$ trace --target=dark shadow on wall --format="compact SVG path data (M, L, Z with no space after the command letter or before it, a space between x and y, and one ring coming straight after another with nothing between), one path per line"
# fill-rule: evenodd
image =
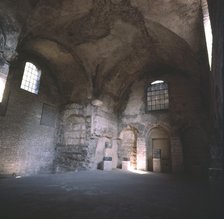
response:
M208 175L208 157L209 153L208 144L209 144L208 139L208 133L201 127L190 127L181 132L181 138L183 146L183 147L184 169L186 173L190 174L194 176L207 177Z

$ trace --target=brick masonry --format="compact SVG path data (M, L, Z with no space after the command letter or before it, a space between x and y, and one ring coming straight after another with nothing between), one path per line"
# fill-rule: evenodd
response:
M132 88L127 105L121 116L121 122L119 126L120 133L124 132L128 127L137 130L137 168L143 170L152 169L152 149L150 137L150 131L154 128L160 128L167 132L169 136L171 167L172 172L182 172L184 169L194 174L205 174L207 166L208 157L207 153L208 149L208 140L206 137L206 126L204 122L206 111L203 112L202 103L200 92L196 89L194 84L189 84L186 78L180 75L175 75L175 78L172 76L161 78L169 83L170 106L168 111L145 113L145 99L144 88L147 81L153 81L153 78L135 82ZM131 150L130 146L126 145L124 140L121 139L120 148L118 151L118 157L122 157L125 150ZM187 153L185 157L183 156L184 148ZM126 149L122 148L123 144ZM197 140L201 138L201 142ZM200 115L197 113L200 111Z
M60 101L60 97L51 77L48 77L43 71L39 93L38 95L33 94L21 89L20 86L22 77L23 67L20 63L16 68L13 79L11 82L9 100L6 115L4 116L0 116L0 174L12 174L14 173L27 175L52 171L53 167L53 162L55 154L55 139L57 119L57 114L55 118L55 126L51 127L40 124L42 114L43 104L49 104L55 108L55 113L59 112L58 111ZM44 89L47 88L48 92Z

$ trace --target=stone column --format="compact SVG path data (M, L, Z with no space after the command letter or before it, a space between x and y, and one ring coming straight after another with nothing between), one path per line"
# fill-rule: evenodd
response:
M138 138L137 141L137 170L147 170L147 156L146 143L145 138Z

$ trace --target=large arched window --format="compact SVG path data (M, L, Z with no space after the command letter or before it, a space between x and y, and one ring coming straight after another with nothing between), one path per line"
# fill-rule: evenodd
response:
M169 97L168 88L168 84L163 81L159 80L153 82L147 87L146 98L146 109L149 113L149 111L164 110L169 108Z
M40 82L41 72L35 65L30 62L26 62L24 70L23 78L22 79L21 88L35 94L38 94L39 90L39 86Z

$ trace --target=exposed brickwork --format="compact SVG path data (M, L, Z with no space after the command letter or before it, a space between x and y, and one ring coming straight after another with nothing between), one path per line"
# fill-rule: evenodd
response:
M169 133L169 137L171 157L171 166L172 172L179 172L184 170L184 166L185 164L185 169L194 174L206 174L208 158L208 140L206 136L206 123L204 119L206 115L206 111L203 110L202 98L198 88L194 84L184 77L180 75L175 75L175 77L171 76L163 78L169 83L170 107L168 111L145 113L145 80L143 80L134 84L125 110L122 115L122 121L120 125L120 129L130 126L138 130L137 134L137 138L143 138L146 144L137 145L137 162L141 163L136 165L144 169L152 169L152 148L150 140L150 130L157 127L162 128ZM185 157L183 157L183 146L186 150ZM145 166L141 167L143 162Z
M102 164L104 157L112 157L113 168L121 165L123 158L128 158L133 168L152 170L153 140L162 136L152 137L152 129L160 129L160 133L164 132L164 140L170 149L171 168L174 173L184 170L193 173L197 172L205 173L208 165L208 119L207 80L205 40L202 25L202 19L199 0L177 1L167 1L161 5L161 1L139 1L135 0L125 1L116 0L82 1L64 0L40 1L15 1L1 0L0 5L0 78L6 78L9 69L17 56L18 63L22 63L20 57L25 56L36 61L47 69L41 80L41 89L37 96L20 89L22 66L16 66L9 72L16 70L14 78L8 77L8 84L0 110L1 116L6 112L5 116L0 118L0 172L32 174L43 171L62 171L92 168L97 168ZM215 167L222 165L223 157L223 118L222 114L223 110L223 81L220 75L215 73L223 68L219 59L223 59L223 52L218 51L214 56L219 61L214 66L215 76L211 87L214 112L214 138L219 140L212 142L211 157ZM146 85L157 79L165 80L169 84L170 106L168 111L145 113L145 91ZM222 31L217 31L215 46L224 42L219 40ZM132 130L133 136L120 134L125 130ZM7 110L8 87L11 91ZM42 114L43 104L49 105ZM54 116L60 119L54 122Z
M87 134L90 134L90 129L87 128L90 127L90 117L86 113L86 108L78 104L70 104L65 107L62 111L60 117L60 122L57 137L56 156L54 162L55 171L59 172L64 171L68 171L80 169L88 167L88 161L87 159L88 151Z
M112 160L114 169L117 165L116 163L117 157L117 147L115 139L117 135L117 122L115 116L109 107L107 107L107 103L106 101L102 107L94 106L90 104L86 106L81 105L77 104L72 104L68 105L62 110L58 134L58 141L57 145L55 162L54 162L56 171L75 170L79 169L96 168L100 167L102 164L104 156L109 156L113 158ZM110 148L106 148L106 145L110 145Z
M58 106L60 98L54 85L51 78L49 78L43 71L40 88L39 95L32 94L24 90L20 89L21 80L23 71L23 65L18 65L11 85L9 101L6 115L0 117L0 173L10 174L14 173L27 175L42 172L47 172L52 171L55 147L55 128L42 125L40 125L43 103L47 103L58 108ZM47 94L44 87L48 87L48 92Z

